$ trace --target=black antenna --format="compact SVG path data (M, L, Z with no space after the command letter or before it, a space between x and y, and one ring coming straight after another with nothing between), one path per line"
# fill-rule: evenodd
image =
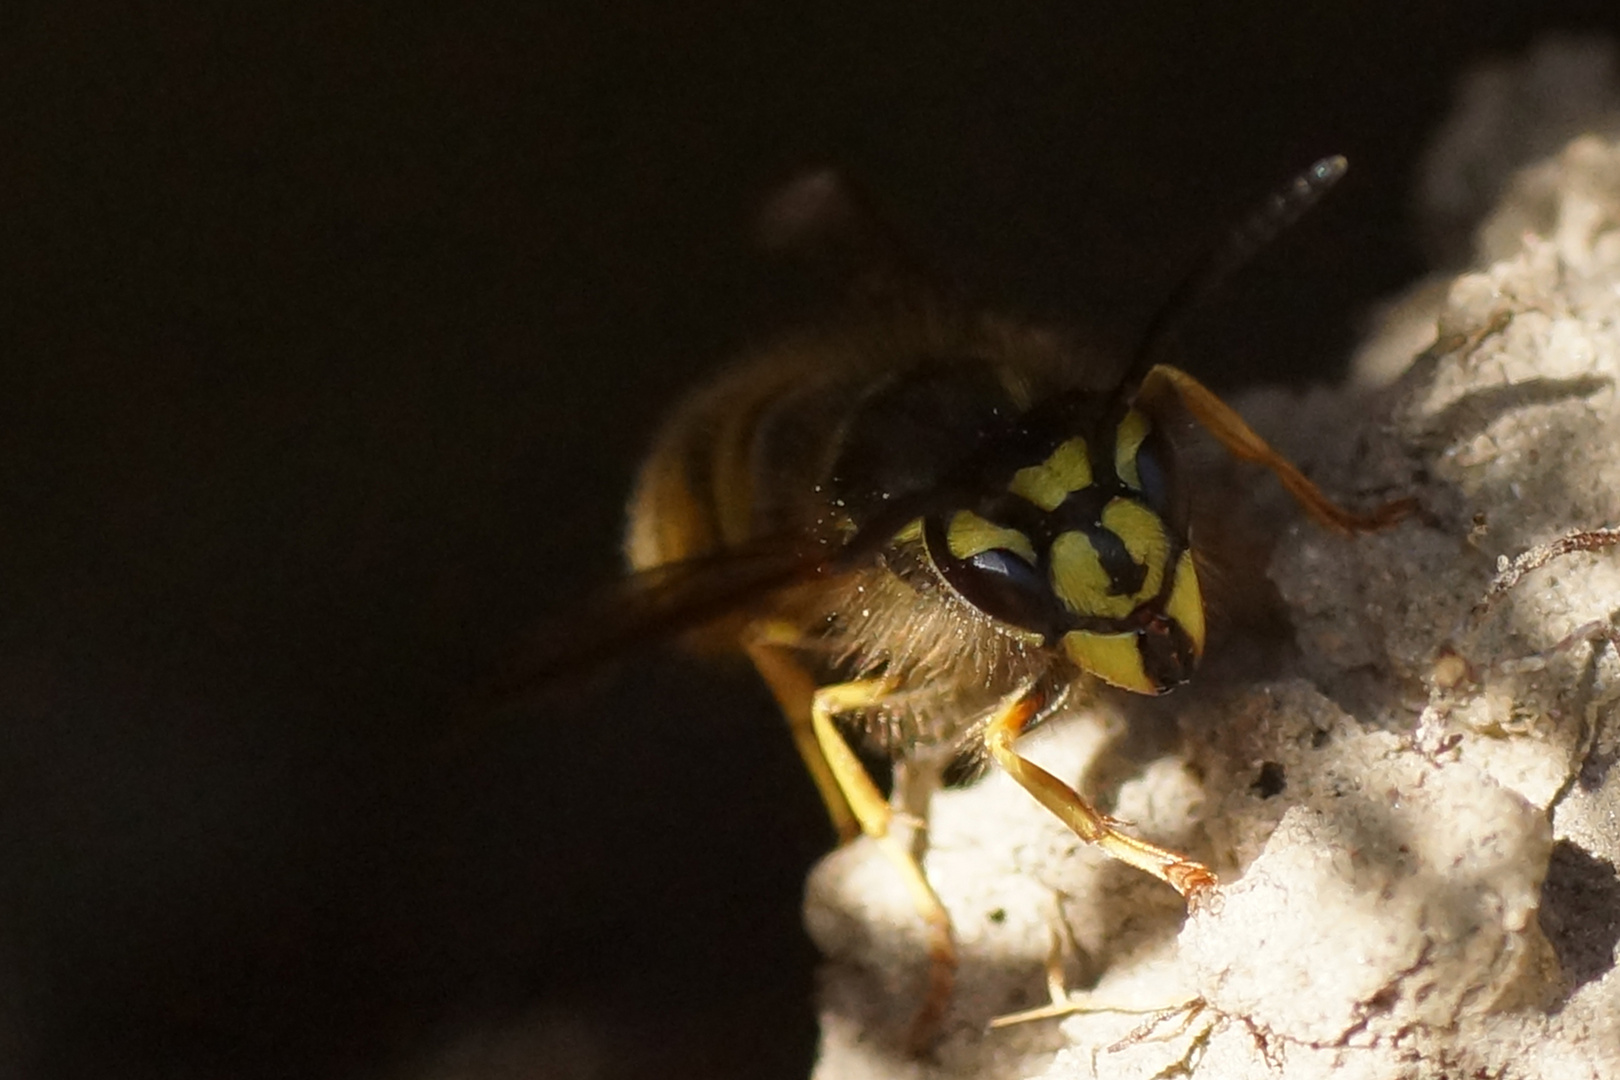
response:
M1346 173L1349 165L1345 156L1337 155L1320 159L1269 198L1259 208L1229 232L1224 241L1205 251L1157 310L1121 379L1118 392L1127 398L1133 395L1155 362L1155 358L1186 316L1265 246L1319 201Z

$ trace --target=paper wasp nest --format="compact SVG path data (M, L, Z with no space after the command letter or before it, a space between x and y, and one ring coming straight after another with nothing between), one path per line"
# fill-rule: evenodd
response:
M955 918L963 958L952 1013L934 1062L905 1059L896 1040L919 981L920 932L904 889L864 842L830 855L811 879L806 918L824 953L821 1078L906 1077L1434 1077L1620 1077L1620 770L1620 635L1620 536L1600 530L1620 524L1620 140L1620 114L1572 110L1566 95L1540 95L1592 133L1517 171L1475 234L1475 269L1416 288L1371 337L1354 388L1302 398L1263 392L1235 404L1330 491L1370 496L1412 490L1426 513L1386 532L1345 541L1299 521L1269 481L1253 480L1260 513L1285 522L1268 569L1295 631L1258 678L1201 681L1158 704L1104 702L1037 732L1022 745L1045 767L1099 795L1140 833L1209 861L1224 880L1219 900L1187 918L1174 891L1087 848L1003 775L935 798L927 870ZM1554 44L1471 95L1432 155L1426 192L1454 191L1467 176L1506 175L1502 159L1534 144L1537 94L1579 66L1602 107L1617 101L1609 53ZM1042 1004L1043 969L1053 954L1076 999L1100 1009L984 1032L988 1018ZM1149 748L1155 723L1179 728L1181 740ZM1454 208L1430 203L1429 225L1444 229Z

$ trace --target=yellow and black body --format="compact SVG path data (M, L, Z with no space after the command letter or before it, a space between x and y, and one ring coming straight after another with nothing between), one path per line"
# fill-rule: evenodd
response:
M791 339L724 377L675 412L648 458L631 499L627 554L633 571L713 563L730 552L756 551L788 538L808 548L807 571L785 586L748 599L725 625L701 632L718 646L789 650L820 683L880 680L886 692L840 719L896 758L955 757L1006 694L1021 687L1065 688L1085 673L1134 692L1160 694L1187 679L1204 647L1204 617L1173 449L1145 410L1082 379L1098 368L1055 335L996 319L919 307Z
M1075 689L1095 680L1141 694L1162 694L1190 678L1204 650L1206 623L1186 490L1164 416L1172 401L1237 457L1272 470L1316 521L1343 531L1379 527L1403 513L1402 503L1362 517L1338 508L1215 396L1183 372L1152 362L1154 338L1131 361L1110 364L1060 333L952 304L908 280L899 288L872 289L835 324L786 338L734 368L674 410L646 460L630 500L626 548L638 621L661 631L684 631L695 644L745 652L772 689L841 837L872 836L905 877L931 934L930 982L911 1034L919 1048L932 1038L948 1001L956 958L950 920L921 870L915 850L890 833L895 813L862 764L851 736L894 758L898 772L936 776L963 756L995 762L1089 842L1171 884L1191 900L1215 885L1213 873L1195 861L1126 833L1073 789L1019 755L1014 742ZM1262 224L1274 230L1342 173L1343 159L1331 159L1269 208Z

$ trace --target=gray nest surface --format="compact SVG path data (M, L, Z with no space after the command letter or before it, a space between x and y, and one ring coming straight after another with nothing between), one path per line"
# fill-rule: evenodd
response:
M1425 511L1388 531L1346 540L1301 521L1274 491L1258 496L1284 525L1268 567L1294 631L1260 679L1220 680L1149 708L1181 731L1167 750L1143 752L1138 703L1097 701L1026 739L1025 750L1144 835L1208 861L1223 877L1219 894L1189 916L1174 891L1084 845L1002 774L935 799L927 871L954 917L963 959L947 1028L932 1061L907 1059L900 1037L923 980L923 934L902 884L870 844L859 842L830 855L811 877L806 920L823 953L821 1078L1343 1077L1620 1077L1620 879L1620 720L1615 618L1620 602L1620 493L1620 143L1608 134L1580 136L1550 158L1509 172L1498 158L1528 145L1539 115L1525 102L1565 64L1613 65L1607 52L1553 44L1473 95L1437 144L1425 190L1457 192L1469 175L1506 175L1496 206L1475 229L1475 269L1418 285L1369 338L1351 387L1299 397L1264 391L1235 404L1328 490L1364 498L1415 493ZM1043 1004L1046 969L1061 970L1074 1012L986 1031L988 1019ZM1584 131L1620 132L1620 117L1596 109ZM1592 77L1604 104L1617 100L1611 83ZM1566 96L1554 95L1561 123L1573 114Z

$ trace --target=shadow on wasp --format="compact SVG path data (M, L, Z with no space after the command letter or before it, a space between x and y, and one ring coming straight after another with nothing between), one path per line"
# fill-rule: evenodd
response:
M669 416L634 484L625 547L632 574L593 617L558 629L568 643L528 662L506 688L510 696L648 636L682 634L689 644L746 654L773 693L841 840L870 836L906 883L929 937L929 977L909 1035L912 1050L923 1052L936 1036L952 991L957 954L951 922L912 848L891 827L901 809L882 793L856 753L860 742L895 761L895 791L929 791L949 769L993 761L1076 833L1111 856L1162 879L1195 904L1217 881L1205 865L1126 832L1063 781L1019 755L1018 737L1053 713L1071 689L1101 683L1157 696L1188 680L1205 649L1206 618L1188 505L1165 410L1181 409L1238 459L1270 469L1315 522L1344 534L1383 527L1405 514L1408 500L1359 515L1336 505L1199 381L1156 360L1178 320L1220 281L1321 196L1346 170L1342 157L1317 162L1203 258L1160 309L1133 356L1113 370L1054 331L966 306L923 272L854 191L827 172L794 182L767 207L765 234L779 245L815 248L844 267L850 299L837 322L780 339L691 396Z

